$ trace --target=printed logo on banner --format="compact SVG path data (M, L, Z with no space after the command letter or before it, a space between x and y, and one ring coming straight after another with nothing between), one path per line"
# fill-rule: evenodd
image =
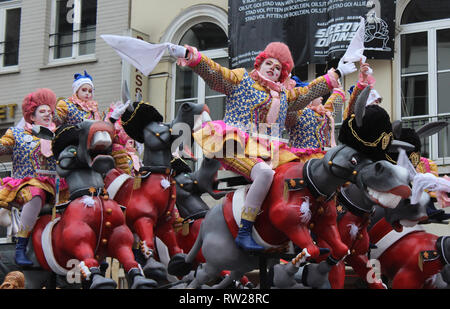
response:
M366 19L365 40L365 57L379 59L392 59L393 53L395 18L395 1L385 0L352 1L336 0L319 1L305 0L283 0L275 1L253 0L229 0L229 38L230 68L245 67L251 68L257 55L269 43L275 41L282 41L290 47L296 66L311 63L325 63L330 60L340 58L345 52L359 26L361 16Z

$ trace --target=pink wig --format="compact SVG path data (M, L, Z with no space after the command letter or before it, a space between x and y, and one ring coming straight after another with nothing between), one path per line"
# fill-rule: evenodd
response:
M56 106L56 97L55 93L51 90L47 88L43 88L27 95L24 99L22 105L22 111L25 121L29 123L32 123L31 117L35 112L37 108L42 105L48 105L51 109L53 114Z
M260 66L264 61L265 59L270 58L274 58L278 60L282 65L282 70L280 78L280 82L284 82L289 76L294 66L294 64L291 53L288 46L281 42L273 42L268 44L263 52L262 52L256 57L254 65L255 69L258 70Z

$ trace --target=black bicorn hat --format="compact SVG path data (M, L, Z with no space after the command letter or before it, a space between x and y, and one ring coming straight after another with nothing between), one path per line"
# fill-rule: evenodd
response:
M57 159L62 151L69 145L78 146L79 142L79 127L76 125L70 125L66 124L59 127L55 132L52 142L52 151L55 158Z
M401 120L397 120L392 123L394 138L403 142L406 142L414 146L414 148L406 152L408 156L414 167L418 165L420 161L422 148L422 144L421 140L425 138L429 137L437 133L448 126L448 122L444 121L435 121L429 122L423 125L417 129L406 127L404 127ZM398 158L398 153L394 152L388 154L390 155L395 162Z
M345 119L340 129L338 139L341 143L345 144L366 155L374 161L383 160L387 160L386 154L388 148L392 142L393 138L392 126L388 113L381 107L377 105L364 106L363 116L354 114L351 115Z
M163 122L163 116L148 102L141 101L139 102L134 102L133 105L134 109L132 112L127 109L121 117L122 126L127 134L133 139L140 143L144 143L144 137L143 133L144 129L149 123L154 122Z

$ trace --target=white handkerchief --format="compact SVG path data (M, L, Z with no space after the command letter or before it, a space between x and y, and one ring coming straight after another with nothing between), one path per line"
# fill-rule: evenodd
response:
M361 17L359 26L346 51L342 59L343 61L348 62L356 62L362 59L362 62L365 63L367 59L363 54L364 52L365 29L365 18Z
M145 75L149 75L160 61L170 43L152 44L139 39L132 38L132 37L112 35L101 35L105 42L113 48L119 55L122 59L130 63Z

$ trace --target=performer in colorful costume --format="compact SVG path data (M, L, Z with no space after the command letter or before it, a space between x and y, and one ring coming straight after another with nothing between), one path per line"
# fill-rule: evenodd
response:
M120 109L121 103L117 103L115 104L111 104L109 111L106 117L109 121L113 123L115 131L112 150L111 154L114 159L116 164L116 168L125 173L132 176L137 175L141 166L141 161L138 152L136 148L136 144L135 140L130 137L125 131L122 125L121 118L114 115L114 111L118 105ZM115 117L119 119L113 118Z
M56 103L56 95L49 89L41 89L29 94L23 99L22 110L25 121L25 128L12 127L7 130L4 136L0 138L0 154L12 154L12 177L3 178L0 190L0 207L9 208L14 205L21 206L20 229L18 233L15 258L16 264L25 266L34 264L26 257L26 248L30 234L41 210L46 201L51 197L55 197L55 178L48 175L55 171L56 163L51 150L51 141L38 138L32 134L33 125L41 125L51 130L55 129L52 118ZM60 189L66 188L65 182L61 179Z
M271 186L274 174L273 169L282 164L300 158L291 152L288 146L282 142L253 137L251 133L263 133L279 139L283 130L288 109L295 110L302 109L315 98L325 95L338 85L338 77L356 70L353 63L343 64L336 72L333 68L325 75L314 80L306 87L296 87L288 90L285 83L289 81L289 76L294 64L289 48L284 43L272 42L256 58L253 71L249 73L243 68L231 70L221 66L199 52L194 47L171 45L169 51L171 55L177 57L180 65L189 66L195 73L199 74L212 89L227 95L224 120L205 122L202 128L194 133L194 138L202 148L205 156L218 158L224 166L243 175L253 181L244 203L239 231L236 242L239 247L251 251L264 250L251 238L252 228L262 204ZM237 152L229 146L231 142L238 147Z
M97 120L101 120L98 110L98 103L93 100L94 86L92 78L85 70L83 75L76 73L74 76L74 81L72 85L72 96L64 100L58 101L55 114L54 121L57 126L64 124L76 124L86 119Z
M305 108L303 110L288 112L286 124L289 134L289 142L292 147L303 149L307 148L312 149L323 149L326 147L332 147L336 146L334 134L334 119L333 114L335 110L335 106L343 105L345 101L345 94L341 88L335 88L330 96L324 105L322 105L323 97L316 98Z

